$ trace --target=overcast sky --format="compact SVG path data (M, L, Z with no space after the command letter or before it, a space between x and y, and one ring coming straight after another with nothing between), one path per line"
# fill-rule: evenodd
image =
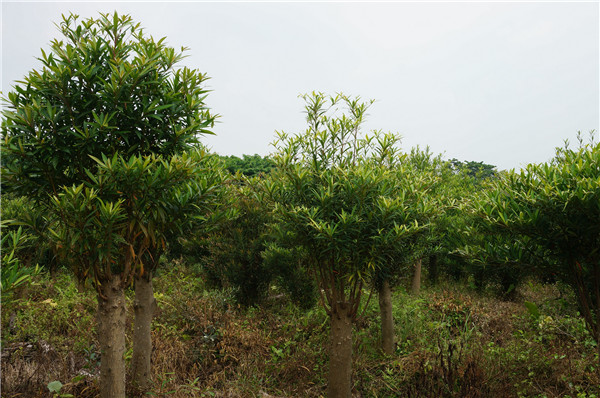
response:
M87 18L102 12L128 13L156 38L166 36L170 46L191 48L183 65L197 68L211 76L208 105L222 117L214 130L217 135L202 140L220 154L269 154L275 130L298 132L305 129L302 101L297 95L315 90L333 94L337 92L378 100L370 110L365 128L396 132L403 136L403 148L429 145L435 153L444 153L445 158L480 161L506 169L549 160L565 138L574 141L578 130L587 132L600 126L599 2L565 3L230 3L84 2L13 2L2 0L2 92L6 92L30 70L39 67L40 48L48 49L51 39L60 37L54 23L61 20L61 14L71 11Z

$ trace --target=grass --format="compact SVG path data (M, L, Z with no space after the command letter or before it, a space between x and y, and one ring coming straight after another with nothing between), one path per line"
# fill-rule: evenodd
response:
M591 398L600 396L600 374L596 368L598 361L594 343L577 314L573 299L561 287L530 282L519 289L518 299L510 302L502 301L489 294L474 292L464 285L447 283L423 289L419 297L412 297L401 287L395 289L393 296L397 343L396 355L385 357L378 350L379 329L377 299L373 297L356 323L354 337L354 393L362 397L567 397ZM172 263L154 281L159 310L153 322L153 353L154 387L150 396L167 397L317 397L325 396L328 358L328 318L319 306L303 313L276 293L259 308L241 308L234 302L232 292L206 290L202 280L182 264ZM64 384L60 394L72 394L77 397L95 397L98 393L97 375L100 354L95 334L96 296L90 289L80 294L69 275L59 274L53 279L45 275L2 307L2 397L51 397L47 384L57 380ZM127 360L131 357L132 312L128 315ZM132 292L127 292L128 307L131 312Z

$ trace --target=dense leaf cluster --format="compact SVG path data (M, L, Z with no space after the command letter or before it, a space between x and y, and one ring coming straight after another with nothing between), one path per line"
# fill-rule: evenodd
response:
M394 166L398 150L395 146L400 137L375 131L370 137L359 130L370 104L341 95L329 98L319 92L305 96L308 127L306 132L292 136L280 132L275 145L277 152L274 158L278 166L272 179L265 181L265 189L276 204L275 211L280 240L285 244L301 246L307 255L304 260L314 274L324 294L329 311L336 313L341 305L351 307L350 314L355 314L359 304L363 283L371 279L374 272L388 262L405 239L423 227L410 215L406 192L412 181L397 178ZM346 106L346 112L341 115L335 114L338 106Z
M502 176L478 203L479 212L489 224L499 227L519 237L512 245L513 250L530 250L538 248L551 260L544 265L551 266L560 278L572 285L578 298L582 314L596 341L600 342L600 144L594 142L593 135L590 142L583 144L577 149L559 148L553 161L540 164L531 164L519 172L510 172Z
M97 165L90 155L98 158L119 153L125 157L151 154L169 156L189 148L197 139L197 134L209 134L215 118L203 104L208 91L202 86L207 76L189 68L175 69L175 65L183 59L185 53L166 46L164 38L157 41L145 35L139 24L135 24L129 16L115 15L103 14L97 19L80 20L75 14L66 15L58 27L63 36L63 40L52 40L50 53L43 52L40 58L42 69L32 71L8 93L2 121L4 178L7 188L45 200L49 193L56 195L61 187L76 184L88 179L86 169L93 172Z
M126 159L115 154L112 158L97 159L98 169L96 174L89 173L90 182L66 188L51 200L52 209L60 215L61 221L51 231L59 253L66 263L71 265L78 277L84 279L91 275L98 282L111 279L113 273L122 273L127 280L135 274L142 275L154 268L166 246L167 234L176 231L182 232L193 218L183 216L206 213L200 207L205 207L219 193L214 191L223 177L204 152L198 150L173 156L166 160L153 155Z
M268 157L262 157L257 154L252 155L244 155L240 158L236 156L223 156L221 157L224 162L224 166L230 173L235 174L238 172L245 176L250 177L261 175L265 175L271 172L275 165L274 161Z
M81 21L73 14L64 17L59 27L64 39L52 41L50 53L42 52L42 71L33 70L8 95L2 121L3 183L10 190L25 194L46 206L56 249L74 267L76 275L84 279L91 275L96 282L109 279L114 272L124 272L123 281L129 280L135 272L144 274L144 262L149 269L165 246L164 235L183 226L181 219L194 210L193 205L205 200L221 176L206 164L206 155L201 148L183 155L175 155L193 148L199 134L207 134L215 119L204 104L207 91L203 86L207 76L189 68L177 69L176 65L184 56L184 49L179 52L165 45L165 39L155 41L127 16L115 14Z

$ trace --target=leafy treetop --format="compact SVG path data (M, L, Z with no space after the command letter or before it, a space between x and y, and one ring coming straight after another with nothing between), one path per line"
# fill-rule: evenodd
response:
M345 312L352 318L356 315L363 283L371 278L371 274L393 256L399 243L420 228L407 210L406 194L400 186L411 182L398 179L394 169L398 151L396 147L399 136L375 132L370 136L362 133L360 129L370 103L362 103L360 99L338 95L330 98L319 92L305 96L308 128L305 132L291 136L279 132L274 158L278 167L264 183L265 188L276 204L275 211L280 242L287 245L301 247L307 257L303 259L321 287L329 314ZM344 113L337 112L339 107L344 107Z
M261 157L259 154L249 155L244 154L242 158L235 156L222 156L225 167L230 173L234 174L239 172L248 177L256 176L262 174L268 174L275 166L275 162L271 159L267 157Z
M188 68L174 69L184 57L185 47L178 51L165 45L164 37L157 41L144 35L142 28L126 15L115 15L103 14L97 19L80 20L77 15L69 14L57 26L64 37L52 41L49 53L42 50L42 69L31 71L4 100L6 104L3 114L2 127L4 164L3 177L11 189L45 201L49 192L56 196L61 186L69 186L89 179L85 171L97 167L90 155L98 158L119 153L126 157L133 155L171 155L182 151L196 143L198 134L213 134L208 130L216 120L204 104L207 92L203 85L208 76Z
M493 177L497 175L496 167L492 165L484 163L481 161L478 162L474 161L460 161L455 158L448 161L451 167L455 172L459 173L463 172L472 177L482 180Z

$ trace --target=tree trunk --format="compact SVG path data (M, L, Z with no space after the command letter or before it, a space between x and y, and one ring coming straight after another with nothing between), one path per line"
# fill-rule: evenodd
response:
M412 283L411 293L414 295L418 295L420 291L421 283L421 275L422 261L423 260L419 259L415 261L414 268L414 273Z
M381 320L381 332L382 336L381 347L384 354L389 355L393 355L395 350L394 343L394 324L392 310L391 291L389 283L386 279L382 283L378 290L380 314Z
M151 324L156 308L156 302L153 294L152 277L152 273L147 273L144 276L135 278L134 318L133 343L132 368L132 385L140 392L146 393L151 388L151 357L152 351Z
M85 281L81 281L78 277L76 281L76 285L78 292L78 293L83 294L85 291Z
M331 345L328 386L328 398L350 398L352 386L351 380L352 368L352 317L350 313L351 307L349 303L338 303L336 310L332 311L330 319L331 323Z
M98 329L98 338L101 350L100 377L100 398L125 398L125 363L123 358L125 350L125 323L126 317L124 289L121 285L121 277L115 274L110 281L106 281L100 288L100 294L98 298L98 311L97 315Z
M428 278L431 283L431 284L435 284L438 282L439 276L438 259L436 254L433 254L429 256L429 257Z

